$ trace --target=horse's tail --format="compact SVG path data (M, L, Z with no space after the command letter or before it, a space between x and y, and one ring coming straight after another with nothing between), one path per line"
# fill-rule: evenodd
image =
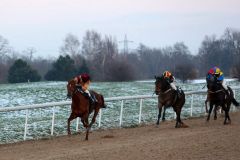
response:
M234 97L232 100L232 102L233 104L238 107L240 106L239 103L239 101L238 103Z
M106 108L105 101L103 95L99 95L101 96L101 99L103 103L102 102L103 106L100 108Z
M234 94L231 88L228 86L228 90L230 91L230 95L231 101L235 106L239 106L239 101L238 103L234 97Z

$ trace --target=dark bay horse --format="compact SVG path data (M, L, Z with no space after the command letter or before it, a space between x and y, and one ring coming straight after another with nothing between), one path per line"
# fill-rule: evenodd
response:
M171 89L170 84L161 76L162 77L157 77L155 76L156 81L155 82L155 92L158 96L158 104L159 112L158 116L157 125L159 125L159 122L161 117L162 107L164 107L164 109L169 107L172 106L177 115L175 128L185 127L189 127L182 122L180 117L182 108L185 103L185 95L183 91L181 91L181 95L180 93L179 97L175 90Z
M71 134L70 127L70 122L74 119L78 117L80 117L81 121L86 129L86 136L85 140L88 140L89 131L93 124L94 124L96 120L96 116L97 116L100 109L101 108L105 108L104 97L101 95L93 91L90 91L96 98L98 102L93 105L90 105L90 103L89 98L85 95L83 91L79 91L77 88L74 80L70 80L67 85L68 97L72 97L71 112L70 116L68 119L68 125L67 130L69 135ZM89 120L89 116L94 110L94 114L90 124L89 123L88 118Z
M216 113L216 109L219 105L225 113L225 117L224 124L230 124L231 122L231 120L229 114L230 108L232 102L235 106L239 106L239 103L235 100L233 91L232 90L229 86L228 88L229 94L226 93L226 92L220 83L218 83L215 77L212 77L208 80L207 81L208 93L207 98L210 104L210 108L208 112L207 122L208 121L210 120L210 116L213 108L215 105L215 114L214 119L217 119Z
M217 120L217 111L220 111L220 113L223 113L221 109L221 106L215 106L214 109L214 120ZM208 113L209 113L208 105L209 99L209 95L207 95L207 97L205 101L205 112Z

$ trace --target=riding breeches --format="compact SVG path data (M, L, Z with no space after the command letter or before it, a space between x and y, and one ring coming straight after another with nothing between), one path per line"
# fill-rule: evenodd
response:
M89 95L89 97L91 97L91 95L89 91L90 90L87 90L83 91Z
M175 90L177 90L177 89L174 83L170 83L171 88Z
M228 90L228 88L226 84L226 81L224 79L221 84L222 84L222 87L226 90Z

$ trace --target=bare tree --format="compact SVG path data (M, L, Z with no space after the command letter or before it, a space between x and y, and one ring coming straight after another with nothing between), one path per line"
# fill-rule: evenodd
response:
M23 53L26 57L26 60L30 62L33 60L33 56L37 51L34 47L31 47L27 48L27 49L23 51Z
M0 62L3 63L7 55L7 54L10 50L9 44L7 39L6 39L0 35Z
M103 45L102 47L102 41L101 34L98 33L98 32L91 30L93 31L87 31L84 37L83 36L82 45L82 51L83 55L85 55L88 59L92 60L94 56L100 53L102 49Z
M197 78L197 71L194 66L191 62L187 62L177 65L175 73L176 78L180 79L183 83L187 81L187 80L191 80Z
M62 47L60 47L60 53L64 55L69 55L73 57L81 53L80 43L77 37L78 36L76 36L72 34L68 34L64 40L64 43Z

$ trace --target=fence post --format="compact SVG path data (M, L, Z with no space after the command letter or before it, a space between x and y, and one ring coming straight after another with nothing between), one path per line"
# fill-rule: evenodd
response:
M123 107L123 100L121 100L121 104L120 117L120 123L119 124L121 128L122 123L122 119Z
M141 123L141 119L142 111L142 107L143 99L140 99L140 103L139 116L139 125Z
M54 123L55 119L55 107L53 107L52 110L52 122L51 131L51 135L53 135L54 129L54 125L55 121Z
M76 122L76 133L78 131L79 127L79 117L77 117Z
M25 123L24 136L24 140L26 140L27 130L28 119L28 115L29 113L28 112L30 111L26 110Z
M191 106L190 115L192 118L193 112L193 93L191 96Z
M173 108L174 119L176 119L177 116L175 111L174 110Z
M235 89L233 90L234 98L236 97L236 90ZM233 111L236 111L236 107L237 106L233 105L234 109L233 107Z
M102 113L102 109L100 109L99 114L99 120L98 127L100 128L101 127L101 123Z

